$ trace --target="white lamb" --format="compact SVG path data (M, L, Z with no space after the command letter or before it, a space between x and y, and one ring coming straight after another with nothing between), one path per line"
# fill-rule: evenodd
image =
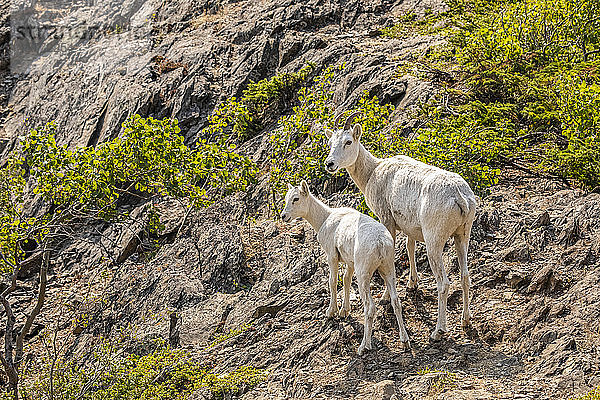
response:
M371 335L375 311L375 306L370 291L370 279L377 269L385 282L398 325L402 344L405 349L410 348L409 338L404 325L401 307L395 286L396 280L394 262L394 242L388 230L381 224L370 217L350 208L330 208L311 194L306 182L302 181L298 188L288 185L288 191L285 198L285 207L281 215L283 221L288 222L297 217L305 218L317 232L317 238L326 254L330 269L329 284L331 297L329 307L326 313L327 317L332 317L338 314L337 297L338 262L346 262L347 269L343 279L344 295L343 306L339 316L346 317L350 313L349 291L353 273L356 272L358 286L364 309L364 336L358 351L359 356L366 349L371 349Z
M330 151L325 163L327 170L331 173L335 173L341 168L345 168L364 195L367 204L395 239L397 229L407 234L406 248L408 252L410 268L408 287L413 288L417 286L417 276L415 260L415 241L425 241L429 263L437 283L438 299L438 317L436 327L431 336L432 340L439 340L447 330L446 309L449 283L442 259L444 245L450 237L454 238L460 268L463 299L462 326L470 325L469 296L470 279L467 264L467 255L471 228L475 216L476 198L467 182L457 174L423 163L406 156L399 156L383 159L375 158L360 142L362 131L361 125L350 126L357 113L353 113L346 121L344 128L333 131L324 130L329 140Z

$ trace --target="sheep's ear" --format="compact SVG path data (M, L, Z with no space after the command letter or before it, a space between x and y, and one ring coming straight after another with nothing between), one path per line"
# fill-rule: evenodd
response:
M289 190L294 188L288 181L287 185L287 189Z
M307 182L303 180L300 185L300 193L306 196L310 193L309 188Z
M360 139L362 135L362 126L359 124L355 124L352 130L352 135L355 141L361 140Z
M325 129L325 136L329 139L333 135L333 131L329 129Z

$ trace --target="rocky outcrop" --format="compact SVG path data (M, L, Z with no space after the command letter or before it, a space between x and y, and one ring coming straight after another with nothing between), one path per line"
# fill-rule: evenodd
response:
M8 104L11 92L16 79L10 72L10 14L9 9L11 2L10 0L0 0L0 155L8 142L8 138L1 128L9 112Z
M141 1L120 3L120 13L115 15L110 2L86 13L80 10L71 12L71 17L83 19L92 14L101 28L81 42L62 41L67 51L49 51L31 64L27 78L20 81L12 94L11 103L12 111L1 128L5 137L13 138L7 149L14 147L14 138L28 128L54 120L59 125L59 141L73 145L92 145L118 135L121 123L131 113L178 118L187 139L192 141L206 123L206 118L217 104L226 97L239 95L250 80L256 81L281 72L296 71L308 62L313 62L319 68L346 61L348 71L337 87L336 104L343 108L352 105L365 90L387 102L404 105L407 96L411 103L433 91L421 82L392 80L399 58L410 53L423 51L438 39L427 37L409 41L372 38L368 33L390 24L407 9L400 1L380 0L374 2L272 1L209 1L191 2L184 0L163 2Z

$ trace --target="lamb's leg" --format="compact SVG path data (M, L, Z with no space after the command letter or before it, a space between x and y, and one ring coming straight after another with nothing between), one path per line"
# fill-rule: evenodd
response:
M394 264L392 259L391 263L381 265L379 270L384 280L387 288L390 294L390 300L396 317L399 330L400 338L403 348L406 350L410 349L409 337L403 320L401 304L399 300L396 288L396 280Z
M383 218L382 221L383 224L390 233L392 237L394 246L394 251L395 249L396 235L396 226L395 222L392 217L387 217L389 218ZM382 300L388 300L390 299L390 295L387 286L386 286L384 290L384 292L382 296ZM395 272L395 267L394 269L394 274Z
M342 309L340 310L339 315L342 317L347 317L350 313L350 308L351 310L349 299L350 291L352 276L354 272L354 266L352 263L348 263L344 276L343 280L344 288L344 297Z
M461 282L463 294L462 326L466 327L470 326L470 322L471 316L469 306L469 301L470 280L467 262L467 255L469 243L470 227L466 233L461 233L454 236L455 245L457 253L461 276Z
M330 302L326 315L328 318L336 316L338 314L337 297L337 283L338 275L339 263L337 258L332 257L328 259L328 263L330 268L329 282L330 294Z
M449 282L443 263L442 257L444 242L434 235L429 237L425 237L425 241L427 249L428 259L434 276L436 280L438 295L438 315L436 327L431 336L432 340L440 340L442 336L447 330L447 321L446 310L449 287Z
M410 289L416 289L418 285L418 277L416 267L415 254L416 240L408 236L406 242L406 247L408 255L409 263L410 267L409 278L407 286Z
M358 354L362 355L365 349L370 350L372 349L371 338L373 323L375 312L375 305L370 290L370 282L371 276L366 273L357 274L357 279L359 291L364 309L364 333L362 342L358 350ZM362 269L357 266L358 271Z

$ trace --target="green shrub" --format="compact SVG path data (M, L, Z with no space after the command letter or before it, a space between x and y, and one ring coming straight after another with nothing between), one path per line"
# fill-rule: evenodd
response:
M23 397L27 399L45 400L50 398L68 400L171 400L186 399L193 391L204 388L208 390L216 397L222 397L228 393L236 393L243 388L251 388L266 379L267 371L247 366L241 366L228 373L216 374L209 365L204 365L193 359L189 353L180 349L173 349L159 340L147 355L138 355L125 352L117 342L105 340L90 357L70 359L43 359L39 370L35 371L35 377L22 390Z
M209 119L209 126L204 129L204 135L212 138L217 137L225 138L232 132L241 142L249 139L264 128L265 124L273 121L272 115L277 115L281 109L291 102L299 86L305 82L314 68L313 64L309 64L297 72L293 73L282 73L258 82L250 81L241 98L231 97L220 105Z
M489 165L511 149L511 140L503 135L515 125L494 125L503 116L514 112L510 107L502 104L488 105L480 103L467 105L456 112L464 117L448 120L445 110L439 108L435 102L423 105L420 114L428 122L415 139L407 139L398 128L389 125L388 117L395 108L391 105L381 105L376 97L369 97L366 92L353 110L348 110L345 114L360 110L361 114L354 119L363 126L363 135L360 142L377 157L387 157L404 154L434 165L462 174L473 187L480 192L497 181L499 170ZM272 147L270 176L273 192L274 209L278 209L277 204L284 193L287 182L297 183L303 178L320 188L333 177L325 170L324 161L329 150L324 133L324 128L332 128L335 116L330 106L332 98L331 83L336 72L342 71L343 67L331 67L314 79L313 85L300 90L299 98L300 104L293 108L293 113L280 119L279 126L270 137ZM474 114L487 125L484 129L469 119ZM368 211L363 199L361 211Z
M52 123L31 132L21 141L21 153L13 154L6 167L0 170L0 223L0 252L0 271L11 271L24 253L17 243L30 237L41 244L46 236L60 235L66 224L78 221L109 220L119 215L118 200L126 195L148 200L157 197L168 196L187 199L196 207L205 207L224 195L243 190L255 179L257 168L251 160L234 152L234 147L225 146L223 142L200 141L195 149L185 146L176 120L157 120L134 115L125 122L122 136L94 147L82 147L71 149L57 144L54 137L55 127ZM23 214L25 194L39 196L49 208L49 212L36 217ZM26 177L29 183L25 186Z
M505 4L500 13L479 12L487 16L477 28L468 30L462 29L461 34L453 37L454 42L463 46L457 46L457 56L460 63L477 68L483 68L508 63L514 68L528 68L558 60L585 61L600 48L600 21L597 17L600 13L600 4L595 0L525 0Z
M600 112L600 80L597 74L595 83L589 83L579 75L571 73L558 82L558 110L559 118L562 124L562 134L567 140L566 146L561 146L551 141L548 152L550 167L561 172L564 176L575 179L591 189L600 185Z
M448 37L448 44L432 51L419 62L432 71L442 68L447 87L436 100L422 109L417 117L426 122L417 140L431 145L432 149L417 143L409 144L420 148L411 151L420 159L460 173L479 190L496 181L499 166L508 162L538 168L576 180L579 184L591 188L598 185L599 162L597 131L598 121L593 110L597 109L598 59L600 52L600 3L593 1L559 0L530 0L478 1L449 0L449 11L443 15L450 27L442 32ZM470 164L465 170L463 160Z
M446 391L456 388L457 384L458 378L456 374L448 371L432 369L428 367L417 372L420 375L432 374L436 374L434 378L430 383L428 394L430 396L436 396Z
M396 141L401 147L394 152L405 154L424 162L459 174L470 183L471 187L478 193L484 193L488 187L497 183L500 171L497 165L500 158L510 153L516 146L511 136L514 130L514 126L506 116L512 112L511 107L501 104L485 104L478 102L471 102L456 108L455 115L448 116L449 112L437 106L437 99L434 102L422 108L420 114L427 117L425 126L418 130L418 134L414 140Z
M24 202L25 174L25 170L21 168L18 160L14 158L10 158L6 166L0 169L0 253L2 256L0 259L0 275L10 272L18 260L22 258L24 253L19 245L20 239L28 237L27 233L33 229L37 221L32 218L22 218Z

